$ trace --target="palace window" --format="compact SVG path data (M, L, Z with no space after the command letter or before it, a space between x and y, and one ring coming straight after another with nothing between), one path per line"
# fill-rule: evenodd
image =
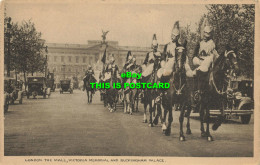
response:
M57 56L54 56L54 62L58 61L57 60Z
M77 55L76 59L76 63L79 63L79 57Z
M71 56L68 57L69 61L70 63L71 61Z
M64 62L64 56L61 56L61 62Z
M86 57L83 57L83 63L86 63Z

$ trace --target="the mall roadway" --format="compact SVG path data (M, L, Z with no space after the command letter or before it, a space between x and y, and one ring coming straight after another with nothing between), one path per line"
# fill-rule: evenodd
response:
M8 111L5 116L4 127L5 131L4 138L4 151L6 156L54 156L77 155L82 156L86 155L109 156L121 156L125 155L130 156L189 156L240 156L244 157L253 156L253 118L248 125L239 124L239 120L231 121L222 125L216 132L211 131L215 141L209 142L205 139L200 137L199 122L197 118L191 119L191 123L192 135L188 135L185 142L180 142L178 138L179 134L178 111L174 112L174 122L171 136L164 136L161 131L161 126L151 128L146 124L142 123L143 111L142 105L140 103L140 112L131 115L122 113L122 107L112 114L105 108L99 98L98 92L94 98L93 104L89 105L87 102L87 97L85 92L77 90L72 94L59 94L59 92L54 92L49 99L25 99L22 105L17 104L10 106Z

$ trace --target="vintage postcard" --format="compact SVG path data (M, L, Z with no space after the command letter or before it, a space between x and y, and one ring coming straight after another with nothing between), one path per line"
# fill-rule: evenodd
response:
M46 0L2 0L0 4L1 13L0 30L1 65L0 72L1 111L1 147L0 164L152 164L260 164L259 155L259 57L259 1L243 1L239 0L215 1L211 0L203 1L139 1L99 0L95 1L85 0Z

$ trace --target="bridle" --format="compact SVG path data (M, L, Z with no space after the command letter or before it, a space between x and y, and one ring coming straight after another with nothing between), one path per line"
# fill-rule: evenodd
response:
M231 50L227 52L226 50L224 56L220 62L220 63L223 62L224 59L225 63L229 63L226 65L230 66L230 71L225 73L223 73L227 76L231 74L232 72L233 69L234 71L234 66L238 63L236 62L230 62L230 60L228 56L228 55L232 53L235 59L236 57L236 56L233 50ZM228 89L227 88L224 92L224 84L221 90L217 88L219 87L216 86L214 75L212 72L212 83L214 87L216 92L220 95L222 95L226 94ZM213 64L212 69L214 66ZM222 69L224 69L223 67ZM213 63L214 65L214 62Z

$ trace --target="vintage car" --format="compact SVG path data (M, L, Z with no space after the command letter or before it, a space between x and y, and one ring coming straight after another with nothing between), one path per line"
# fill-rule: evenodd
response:
M60 93L67 92L73 93L73 83L72 85L71 80L60 80L60 84L61 90L60 88Z
M43 96L43 98L49 97L51 93L50 88L47 87L46 79L45 77L37 76L29 76L31 77L27 77L28 83L27 98L29 99L30 96L33 96L33 98L37 98L35 97L39 95Z
M229 119L235 117L235 116L240 117L242 125L243 124L247 124L249 123L251 118L251 114L253 114L254 105L253 90L253 81L251 80L234 80L230 82L230 87L227 92L227 102L225 108L225 115L227 119ZM216 112L216 109L210 112L214 115L214 111Z
M52 91L54 92L56 87L54 76L54 73L49 73L47 77L47 88L48 86L51 90Z
M17 99L21 105L23 100L23 95L22 88L23 82L15 79L16 78L5 77L4 80L4 89L6 96L4 97L8 100L5 101L8 102L10 104L14 104L14 103Z

